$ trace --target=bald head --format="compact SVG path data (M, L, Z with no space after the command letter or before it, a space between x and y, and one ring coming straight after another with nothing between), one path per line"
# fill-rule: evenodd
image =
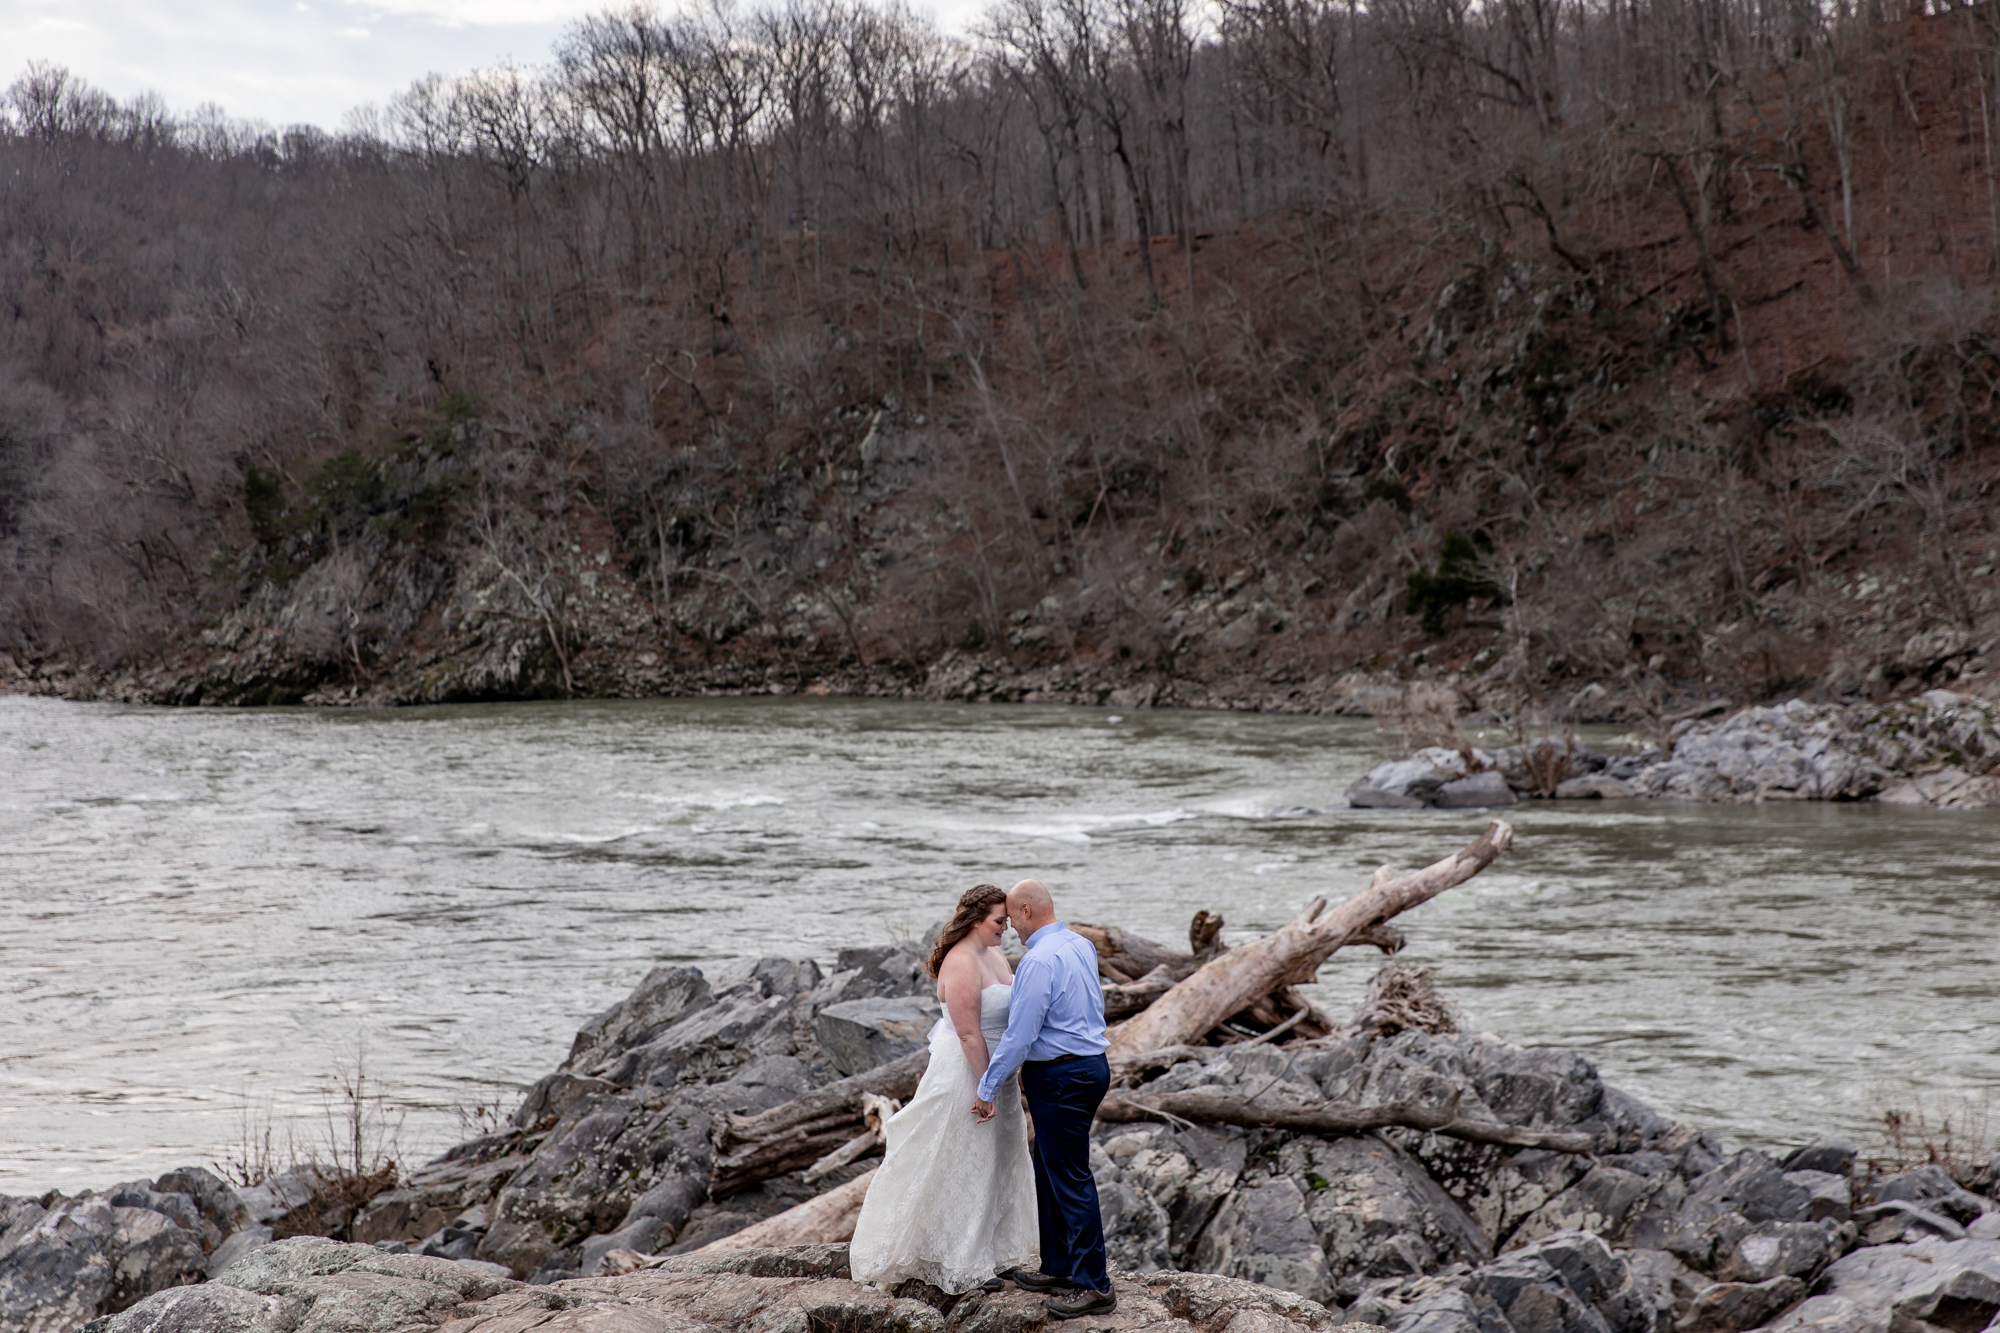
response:
M1038 880L1028 879L1016 884L1007 894L1008 911L1017 934L1024 941L1036 931L1056 920L1055 909L1048 889Z

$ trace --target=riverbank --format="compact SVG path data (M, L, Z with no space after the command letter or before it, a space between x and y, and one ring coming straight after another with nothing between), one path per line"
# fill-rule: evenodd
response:
M1790 1153L1736 1150L1606 1084L1583 1055L1454 1032L1448 1015L1421 1030L1378 1021L1308 1043L1220 1047L1148 1084L1146 1091L1231 1090L1279 1104L1454 1104L1461 1118L1588 1135L1590 1153L1511 1149L1397 1128L1348 1138L1226 1125L1099 1123L1094 1156L1113 1263L1131 1275L1190 1269L1277 1288L1322 1305L1333 1319L1384 1325L1394 1333L1734 1333L1756 1328L1826 1333L1974 1333L2000 1313L2000 1159L1916 1166L1806 1133ZM621 1297L605 1276L638 1263L656 1284L691 1270L673 1261L859 1177L872 1163L856 1160L807 1182L800 1164L731 1190L715 1186L724 1125L894 1069L921 1045L929 989L913 945L844 951L830 974L807 962L770 957L715 971L664 965L579 1031L568 1058L533 1087L500 1130L465 1142L367 1199L304 1167L240 1192L194 1170L77 1195L0 1199L0 1314L28 1333L67 1333L118 1309L166 1310L170 1290L238 1265L293 1230L321 1230L383 1253L457 1264L455 1305L505 1293L507 1280L552 1288L567 1309ZM285 1278L238 1285L261 1303L225 1296L188 1333L249 1333L282 1302L313 1294L290 1258ZM388 1328L412 1313L375 1289L350 1329ZM320 1275L357 1268L356 1250L338 1248L305 1266ZM985 1327L1032 1327L1022 1315Z

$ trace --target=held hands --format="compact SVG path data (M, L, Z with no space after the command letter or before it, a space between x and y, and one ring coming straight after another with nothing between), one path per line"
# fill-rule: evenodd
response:
M995 1104L991 1101L975 1097L972 1110L976 1121L980 1123L984 1123L992 1119L996 1113Z

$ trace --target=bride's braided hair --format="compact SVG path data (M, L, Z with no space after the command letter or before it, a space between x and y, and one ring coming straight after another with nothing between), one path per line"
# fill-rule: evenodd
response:
M953 915L939 933L927 962L927 970L932 977L937 977L949 951L987 917L993 906L1006 903L1006 892L991 884L980 884L965 892L959 900Z

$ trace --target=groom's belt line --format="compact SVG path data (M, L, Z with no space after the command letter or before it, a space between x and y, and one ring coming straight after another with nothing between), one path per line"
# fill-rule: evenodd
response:
M1028 1060L1023 1062L1024 1064L1039 1065L1047 1065L1085 1058L1086 1057L1073 1053L1063 1053L1045 1060Z

